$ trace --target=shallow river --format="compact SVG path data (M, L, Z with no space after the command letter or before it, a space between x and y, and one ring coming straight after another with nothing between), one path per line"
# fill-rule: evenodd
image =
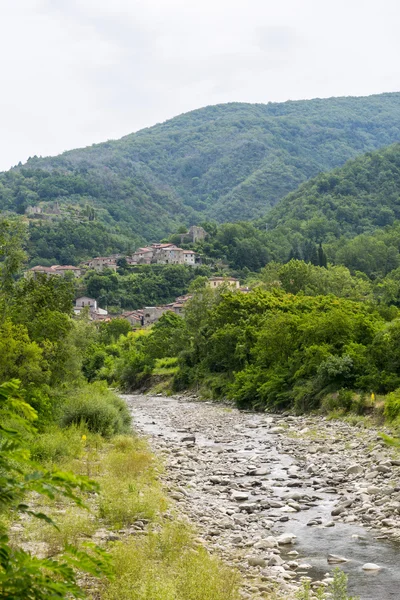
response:
M295 559L300 563L308 563L309 567L301 572L318 581L335 567L327 563L328 553L343 556L350 561L339 566L349 574L349 591L363 600L389 600L400 599L400 546L391 540L379 539L380 533L357 525L336 520L334 527L323 526L332 521L331 510L338 502L338 497L334 490L316 486L315 479L306 474L305 466L316 458L304 456L304 445L291 438L289 449L281 443L286 433L275 434L270 432L272 418L262 414L246 413L209 403L197 403L174 398L138 396L125 396L132 412L136 428L148 437L154 449L173 458L166 463L171 465L172 481L178 483L188 497L183 498L182 511L186 512L189 505L189 517L211 534L208 537L227 560L236 550L230 547L233 532L221 529L221 535L212 531L224 517L224 512L233 504L229 494L230 488L251 489L251 502L273 499L284 504L289 494L295 492L312 499L301 506L301 511L282 513L280 508L269 507L249 519L249 530L242 532L245 542L257 534L273 535L285 533L295 534L297 538L294 545L282 549L281 556L285 562L290 560L289 551L296 550L300 555ZM211 485L208 480L216 475L229 480L229 490ZM195 434L196 440L188 456L183 439L185 432ZM361 570L364 563L378 563L381 571L368 573ZM249 474L249 465L257 468L260 476L256 479ZM321 520L321 525L307 526L313 518ZM282 419L274 417L273 425L284 424ZM328 454L326 460L332 460Z

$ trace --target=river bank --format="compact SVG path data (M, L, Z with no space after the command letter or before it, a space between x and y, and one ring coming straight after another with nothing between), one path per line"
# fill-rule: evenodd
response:
M329 421L322 417L308 416L298 417L248 413L210 403L194 402L182 397L165 398L138 395L125 397L134 417L136 428L148 437L153 448L166 462L165 480L179 511L198 526L203 542L244 574L246 581L244 596L261 598L277 588L289 597L294 595L303 574L326 585L330 578L333 566L339 564L349 575L349 590L364 600L385 600L398 597L400 581L397 565L400 548L400 458L394 449L386 446L375 429L362 429L340 421ZM377 568L364 572L363 566L373 563ZM328 560L329 555L339 556Z

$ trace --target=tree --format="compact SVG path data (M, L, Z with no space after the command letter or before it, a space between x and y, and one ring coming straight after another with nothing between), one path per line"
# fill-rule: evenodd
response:
M84 477L78 477L70 473L43 471L30 459L26 446L26 438L35 434L34 423L37 417L33 408L25 402L21 394L18 381L13 380L0 385L0 512L8 511L11 516L22 513L55 525L50 517L31 508L27 500L34 493L51 500L58 497L64 498L84 508L81 493L97 491L98 485ZM0 527L0 597L5 598L23 598L27 600L50 600L56 598L84 598L85 594L78 584L78 572L84 571L93 576L101 576L111 574L104 551L92 546L90 553L68 546L60 560L35 558L11 542L3 523Z
M0 294L9 293L14 285L14 280L15 276L26 260L26 254L23 248L27 234L26 227L20 219L10 219L0 218Z
M327 268L327 258L322 246L321 242L318 247L318 252L317 263L313 263L313 264L317 264L321 267Z

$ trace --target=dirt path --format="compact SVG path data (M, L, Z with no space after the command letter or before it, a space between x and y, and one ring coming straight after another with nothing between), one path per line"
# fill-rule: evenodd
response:
M138 396L124 396L132 411L136 428L148 437L154 450L164 457L166 464L166 482L179 510L197 525L204 542L245 574L247 583L243 596L264 598L276 586L289 597L293 595L301 576L309 576L315 581L328 582L334 564L328 563L328 554L340 555L348 560L339 565L349 573L350 591L359 595L362 600L385 600L399 598L400 580L400 481L400 462L378 437L376 431L362 429L337 421L328 421L320 417L281 417L274 415L246 413L214 404L189 401L184 398ZM364 563L374 563L380 570L363 571Z

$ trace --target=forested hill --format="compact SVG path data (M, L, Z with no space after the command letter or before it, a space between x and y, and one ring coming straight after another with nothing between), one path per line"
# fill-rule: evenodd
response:
M293 233L298 232L307 238L319 242L329 242L341 236L352 237L364 233L369 233L378 228L391 224L400 218L400 144L395 144L386 148L365 154L328 173L323 173L305 183L278 203L266 217L268 230L289 230Z
M337 98L279 103L255 104L233 103L202 108L117 140L67 152L54 158L31 158L27 163L0 175L0 209L13 210L22 213L30 206L57 201L73 213L84 207L94 208L95 220L102 222L121 235L150 240L159 239L178 225L198 222L206 218L221 222L256 218L299 185L320 172L329 170L360 154L400 141L400 92L359 98Z

